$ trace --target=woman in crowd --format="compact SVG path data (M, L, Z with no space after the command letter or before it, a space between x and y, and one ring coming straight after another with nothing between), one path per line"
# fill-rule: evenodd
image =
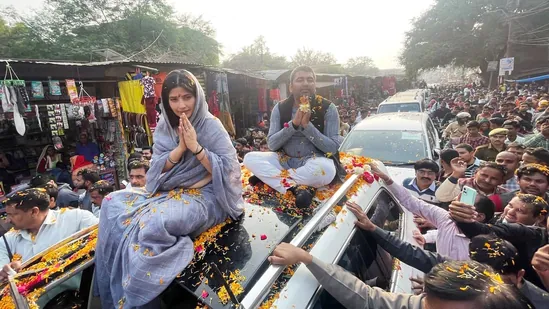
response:
M61 154L56 151L53 145L49 145L44 147L38 160L38 164L36 170L39 173L46 173L56 168L56 165L58 162L62 162L62 158Z
M160 308L159 296L193 258L194 250L191 236L195 236L229 217L235 219L243 212L241 176L235 148L231 144L229 136L219 120L209 113L203 90L195 76L184 70L170 72L162 85L162 117L154 133L154 144L152 164L147 174L146 190L118 191L105 198L101 212L100 230L96 253L96 267L99 291L103 308Z

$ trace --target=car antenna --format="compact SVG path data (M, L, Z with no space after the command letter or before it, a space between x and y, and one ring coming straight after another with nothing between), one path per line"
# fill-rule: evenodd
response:
M211 264L214 271L221 279L221 281L226 289L229 296L231 300L236 306L236 308L241 308L241 305L232 291L228 283L225 279L222 273L216 265L216 264L213 263Z

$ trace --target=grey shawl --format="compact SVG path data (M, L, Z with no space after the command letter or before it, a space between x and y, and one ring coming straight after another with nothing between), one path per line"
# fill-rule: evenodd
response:
M212 181L200 190L202 194L198 196L185 193L174 199L167 193L171 190L188 187L207 176L207 171L189 150L185 154L183 160L162 176L162 171L169 154L178 144L177 132L169 125L164 112L154 134L154 152L153 163L147 175L146 190L117 191L106 197L101 208L98 242L96 250L96 280L103 308L157 308L159 296L175 278L192 260L194 253L193 243L190 237L204 231L210 227L223 221L228 217L237 218L243 211L242 189L240 169L235 150L227 133L220 122L208 112L204 94L196 78L194 78L197 88L196 107L190 120L197 132L199 144L203 146L212 166Z

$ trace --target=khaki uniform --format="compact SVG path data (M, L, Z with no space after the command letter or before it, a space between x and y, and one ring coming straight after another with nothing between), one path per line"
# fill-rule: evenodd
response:
M459 125L457 121L448 125L443 134L444 137L451 138L458 138L464 136L467 132L466 124L462 125Z
M486 145L480 146L476 148L475 157L476 157L481 160L486 161L495 162L496 156L502 151L499 151L490 144Z

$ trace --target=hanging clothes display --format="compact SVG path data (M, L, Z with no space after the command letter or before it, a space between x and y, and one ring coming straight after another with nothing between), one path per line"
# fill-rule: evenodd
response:
M167 75L168 74L164 72L160 72L160 73L152 75L155 81L154 90L155 88L155 95L157 98L161 98L162 86L165 79Z
M235 136L236 132L231 115L230 100L229 95L228 82L226 73L218 73L216 78L217 82L218 102L220 109L220 119L223 125L227 131L230 135Z
M156 127L157 117L156 106L157 102L155 90L155 79L149 75L148 71L145 76L141 80L140 82L143 87L144 94L143 97L143 102L142 102L145 106L149 127L154 128Z
M133 146L145 144L144 139L145 137L147 140L147 144L150 144L152 135L148 124L144 121L146 112L145 106L142 103L144 91L139 80L134 80L130 81L123 81L118 83L121 98L120 105L124 113L122 114L123 122L125 126L128 140L133 144Z
M139 80L132 80L130 81L122 81L118 83L121 99L121 105L123 110L127 112L137 113L142 114L146 114L145 107L141 104L144 93L143 88Z
M19 79L17 75L9 63L7 61L4 79L1 83L2 91L2 105L4 112L13 111L14 121L17 133L23 136L26 131L26 126L23 117L28 106L30 108L28 104L30 100L25 87L25 81ZM9 79L7 78L9 73Z
M211 114L219 118L220 111L219 108L218 101L219 99L216 91L214 90L213 89L208 97L208 109Z
M216 72L206 71L206 87L208 95L208 109L214 116L218 117L227 131L231 135L235 135L235 130L231 115L229 95L228 82L226 73L222 72Z
M264 88L259 88L258 91L258 102L259 112L263 113L268 111L267 110L266 91L266 89Z
M281 99L280 94L280 90L277 88L273 88L275 89L270 89L270 99L274 102L279 102Z

